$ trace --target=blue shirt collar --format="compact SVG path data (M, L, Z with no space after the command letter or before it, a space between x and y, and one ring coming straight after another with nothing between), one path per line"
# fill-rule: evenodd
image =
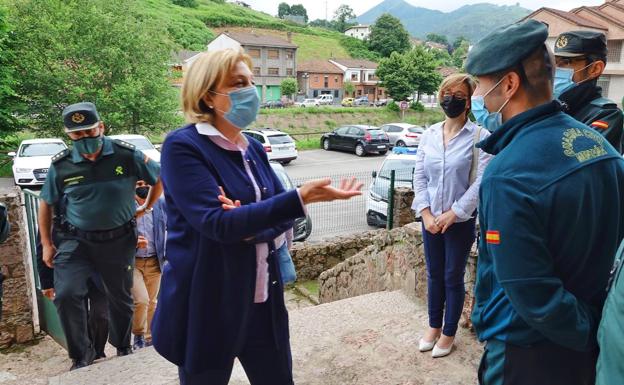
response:
M103 138L103 145L102 150L100 154L97 159L102 158L100 157L110 155L114 153L113 144L111 139L105 136ZM73 145L72 147L71 154L71 160L74 164L87 161L87 159L82 156L76 149Z

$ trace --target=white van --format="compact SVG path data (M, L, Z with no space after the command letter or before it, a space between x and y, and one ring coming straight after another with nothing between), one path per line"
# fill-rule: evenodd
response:
M333 95L329 94L323 94L316 98L317 103L321 105L329 105L333 104L334 100Z
M395 147L392 152L387 156L378 172L373 171L373 182L370 186L366 204L366 219L369 226L385 227L387 220L388 201L390 182L391 170L395 170L395 187L408 187L413 188L413 174L415 163L417 149L404 147Z

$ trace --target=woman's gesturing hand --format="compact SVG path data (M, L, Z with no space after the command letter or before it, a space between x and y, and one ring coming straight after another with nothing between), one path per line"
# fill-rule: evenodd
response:
M355 177L348 179L344 179L342 180L339 188L331 187L331 179L327 178L308 182L302 185L299 189L300 194L304 204L307 204L319 202L326 202L336 200L345 200L362 194L360 190L362 189L363 183L357 181Z

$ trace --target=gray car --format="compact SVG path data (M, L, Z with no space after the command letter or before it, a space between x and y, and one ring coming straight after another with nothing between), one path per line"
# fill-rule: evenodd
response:
M406 123L390 123L380 127L381 130L385 132L388 136L391 146L404 147L417 147L419 144L421 135L424 131L424 128Z

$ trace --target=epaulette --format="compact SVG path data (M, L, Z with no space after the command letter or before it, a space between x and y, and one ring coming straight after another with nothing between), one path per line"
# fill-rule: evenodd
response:
M51 158L51 162L54 163L64 158L70 154L72 152L68 149L64 149L55 155Z
M603 97L599 97L591 101L590 104L594 105L595 106L603 108L606 107L610 107L617 106L617 104L611 100Z
M132 144L122 140L118 139L113 139L113 142L120 146L131 150L135 150L136 148L136 146Z

